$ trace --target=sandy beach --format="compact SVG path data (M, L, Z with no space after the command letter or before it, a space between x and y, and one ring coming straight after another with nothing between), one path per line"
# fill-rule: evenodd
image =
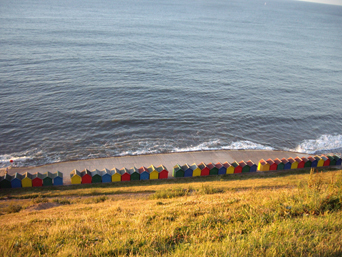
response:
M186 163L190 164L194 163L198 164L202 162L207 163L211 162L215 163L220 162L231 162L244 160L245 161L251 160L257 164L260 159L265 159L286 158L300 156L298 157L308 156L308 154L283 151L261 150L216 150L212 151L205 151L191 152L173 153L142 155L133 156L111 157L107 158L91 159L72 161L55 163L36 167L23 167L17 168L13 167L9 167L8 172L11 176L17 172L22 173L27 171L33 174L36 172L44 173L48 171L53 172L59 171L63 173L65 185L70 184L70 172L74 169L81 171L85 169L91 170L98 169L98 170L117 168L130 168L134 166L138 168L142 166L148 167L152 164L156 166L163 164L169 171L169 177L171 177L172 170L174 165L178 164L182 165ZM6 169L0 169L0 175L3 175Z

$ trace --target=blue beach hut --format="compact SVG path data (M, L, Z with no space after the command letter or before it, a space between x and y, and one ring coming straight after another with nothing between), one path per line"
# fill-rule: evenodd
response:
M53 185L56 186L63 185L63 173L59 171L57 171L51 175L54 175L52 176L53 178Z
M291 169L291 167L292 163L285 158L282 158L281 161L284 165L284 170Z
M257 172L257 165L253 162L250 160L246 163L250 168L250 172Z
M13 177L12 178L11 183L11 187L14 188L21 188L22 186L21 182L22 178L22 175L18 173L15 173Z
M140 180L148 180L150 179L150 175L149 172L146 167L143 166L138 169L138 170L140 174Z
M105 183L112 182L112 177L111 172L107 169L105 168L104 170L100 171L100 173L102 177L102 183Z
M335 155L333 156L336 161L335 165L341 166L341 157L337 155Z
M311 167L317 167L318 162L314 157L310 156L309 155L308 160L311 161Z
M192 177L193 175L193 171L188 164L185 164L181 167L184 172L184 177Z
M227 170L228 169L224 166L223 166L221 162L219 162L215 164L215 166L218 170L218 175L225 175Z

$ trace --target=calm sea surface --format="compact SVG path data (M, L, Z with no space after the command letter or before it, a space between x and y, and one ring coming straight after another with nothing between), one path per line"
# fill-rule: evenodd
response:
M89 158L167 152L218 149L268 149L300 151L313 153L328 152L342 152L342 6L336 6L286 0L261 1L257 0L66 0L59 1L50 0L0 0L0 167L7 166L12 158L17 166L39 165L53 162Z

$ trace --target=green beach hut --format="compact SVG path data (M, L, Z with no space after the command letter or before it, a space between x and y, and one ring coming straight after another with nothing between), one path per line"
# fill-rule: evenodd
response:
M274 162L277 166L277 170L284 170L284 166L285 166L283 162L278 158L274 159Z
M218 168L211 162L207 164L207 166L209 169L209 175L218 175Z
M140 180L140 175L139 170L135 167L133 166L132 168L128 169L128 173L130 174L130 180Z
M245 173L250 172L250 167L251 166L247 165L243 160L239 162L239 166L243 167L242 168L242 173Z
M302 157L302 159L304 162L304 168L311 168L312 163L308 158L304 157Z
M48 171L44 173L43 176L43 186L52 186L53 184L53 174Z
M176 164L173 168L173 177L184 177L184 172L179 164Z
M92 177L91 183L102 183L102 174L99 170L95 169L94 170L89 173L91 173L91 177Z
M4 174L6 175L0 177L0 188L10 188L12 187L11 184L12 177L8 174Z
M334 157L330 155L327 155L328 159L329 157L330 162L330 166L335 166L336 165L336 161Z

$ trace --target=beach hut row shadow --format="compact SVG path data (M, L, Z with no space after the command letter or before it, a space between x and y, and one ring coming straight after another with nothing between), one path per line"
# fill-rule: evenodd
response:
M156 167L152 165L147 168L143 166L139 168L133 167L129 169L125 168L120 169L114 168L110 170L106 169L100 171L96 169L92 171L86 169L82 171L74 170L70 173L71 184L81 184L98 183L102 183L122 181L147 180L162 179L167 179L169 173L166 167L163 165Z
M242 161L239 162L235 161L231 163L227 162L223 163L220 162L215 164L213 163L206 164L203 162L197 165L195 163L191 165L187 164L182 165L182 166L178 164L173 167L173 177L192 177L199 176L218 175L253 172L262 171L279 170L296 169L318 167L341 165L341 157L336 155L332 156L328 155L324 155L320 156L316 155L317 156L301 157L303 158L297 157L293 158L291 157L287 159L285 158L279 159L277 158L273 160L268 158L266 161L262 159L256 164L250 160L246 162Z
M54 173L48 172L42 174L42 173L37 172L33 174L27 172L23 174L16 173L12 176L8 174L3 175L5 176L0 177L0 188L11 188L30 187L53 186L63 185L63 173L62 173L58 171Z

